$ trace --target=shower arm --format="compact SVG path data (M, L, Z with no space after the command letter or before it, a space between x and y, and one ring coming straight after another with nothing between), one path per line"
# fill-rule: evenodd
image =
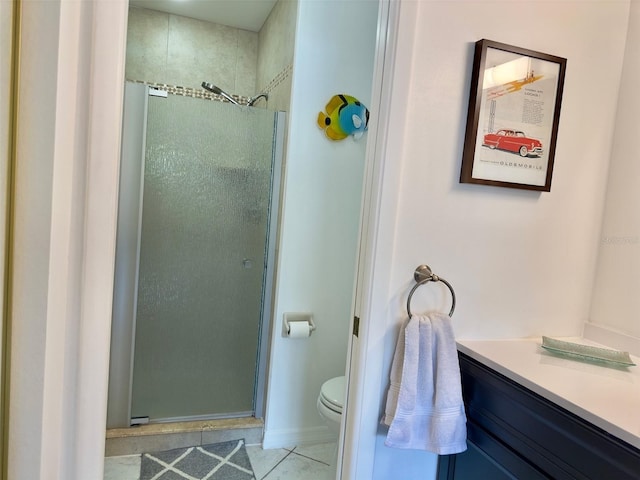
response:
M266 102L267 100L268 102L268 97L269 97L267 93L261 93L249 99L247 106L253 106L260 98L264 98Z

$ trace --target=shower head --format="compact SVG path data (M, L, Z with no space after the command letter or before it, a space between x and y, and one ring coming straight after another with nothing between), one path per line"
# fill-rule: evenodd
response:
M249 99L248 104L248 106L252 106L262 97L264 97L265 100L268 101L268 94L266 93L261 93Z
M203 81L201 85L203 88L215 94L221 95L225 98L230 102L236 105L240 105L239 103L228 94L218 87L210 83Z

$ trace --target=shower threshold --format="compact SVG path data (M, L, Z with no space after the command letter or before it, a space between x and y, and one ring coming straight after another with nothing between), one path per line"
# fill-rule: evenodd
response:
M261 445L264 426L263 420L252 417L243 417L208 420L196 420L167 423L152 423L133 427L106 429L106 439L105 456L130 455L163 450L208 444L237 439L244 439L247 445Z
M146 421L145 424L166 423L184 423L194 421L208 421L226 419L232 419L249 417L253 417L254 413L253 411L246 411L242 412L235 412L220 414L211 414L163 418L158 418ZM132 427L134 422L132 418Z

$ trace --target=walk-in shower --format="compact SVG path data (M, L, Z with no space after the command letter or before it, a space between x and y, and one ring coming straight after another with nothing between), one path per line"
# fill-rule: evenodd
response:
M142 421L174 421L259 415L262 410L274 259L284 114L263 109L247 109L185 96L149 94L146 85L127 83L126 88L113 323L109 395L108 428L121 427Z
M230 102L236 105L241 105L233 97L224 91L219 87L208 82L203 81L201 85L204 89L218 95L220 95L226 99ZM254 106L257 101L261 98L268 100L268 93L260 93L248 99L247 106Z

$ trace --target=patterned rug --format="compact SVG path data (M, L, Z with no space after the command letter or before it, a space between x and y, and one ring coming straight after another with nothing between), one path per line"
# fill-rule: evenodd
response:
M175 449L154 453L143 453L141 460L140 480L251 480L256 479L245 447L244 440L233 440L231 441L214 444Z

